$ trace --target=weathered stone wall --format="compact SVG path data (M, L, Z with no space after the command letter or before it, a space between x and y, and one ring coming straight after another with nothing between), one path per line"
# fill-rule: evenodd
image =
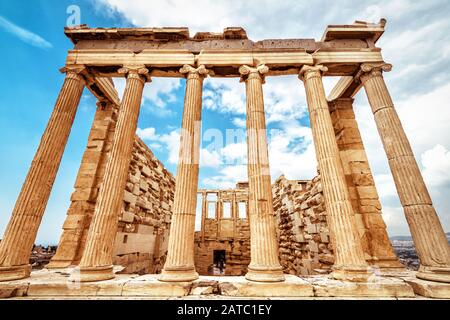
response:
M162 267L167 250L167 243L175 184L175 179L164 167L145 144L136 135L133 154L130 164L128 179L124 193L123 207L119 219L119 224L114 249L114 263L126 267L122 272L151 273L158 273ZM85 151L75 184L75 189L71 197L71 202L64 225L58 248L48 267L65 267L78 264L83 253L90 224L95 209L98 193L102 183L110 148L112 144L117 118L117 108L99 104L95 116Z
M125 266L124 273L159 273L164 263L167 252L167 245L174 193L175 181L171 173L166 170L163 165L140 139L136 137L128 178L124 195L124 200L117 233L114 250L115 254L114 264Z
M274 210L278 223L279 257L285 273L301 275L306 275L322 273L327 273L330 269L334 262L333 249L330 239L329 231L326 220L326 214L321 185L319 176L310 181L296 180L289 180L282 176L277 179L273 185L273 192Z

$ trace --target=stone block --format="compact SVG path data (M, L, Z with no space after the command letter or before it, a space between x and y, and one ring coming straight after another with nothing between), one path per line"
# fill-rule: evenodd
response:
M166 202L161 202L161 205L162 209L166 210L170 210L170 207L168 203Z
M147 182L143 180L140 180L140 189L146 192L147 191L148 191L149 186Z
M149 177L153 176L152 175L152 171L148 166L144 166L141 170L141 172L144 176Z
M243 277L230 277L222 278L219 284L219 288L221 295L239 297L310 297L314 295L312 287L305 280L293 275L285 275L286 280L284 282L272 283L252 282L247 280ZM213 278L212 276L207 278Z
M71 197L71 201L90 201L95 199L98 193L98 190L95 188L78 188L72 193Z
M142 234L153 234L154 232L154 227L152 226L141 224L139 224L137 228L137 233Z
M397 297L410 298L414 297L414 293L411 287L407 283L400 279L394 278L373 276L367 283L355 282L349 282L332 279L331 277L318 276L314 276L305 280L312 284L314 288L315 296L320 297Z
M329 234L324 232L321 232L320 234L321 242L326 243L330 242L329 241Z
M87 149L83 154L82 163L92 163L96 164L100 162L100 159L102 155L102 152L100 151Z
M66 218L63 225L63 229L83 229L83 227L85 220L86 216L81 214L68 214Z
M450 283L446 283L430 281L419 279L415 277L404 277L405 282L409 284L413 289L415 293L422 296L431 298L444 299L450 299Z
M129 233L121 232L117 232L116 236L114 248L114 254L119 255L133 253L148 253L153 254L156 239L156 235L152 234Z
M368 173L363 173L357 174L353 173L352 176L352 180L355 186L374 186L374 182L372 174Z
M78 174L76 179L74 187L77 188L91 188L95 187L96 180L94 175Z
M307 232L311 234L314 234L319 232L319 231L316 224L308 224L306 230L307 228Z
M308 243L309 248L310 252L318 253L319 251L318 244L314 241L310 240Z
M137 200L137 196L128 191L125 190L124 193L124 198L123 200L128 203L132 203L135 204Z
M107 138L108 132L108 128L102 127L98 128L94 128L90 133L89 140L104 140Z
M375 187L373 186L358 186L356 188L359 195L360 199L372 199L376 200L378 199L378 195Z
M157 279L159 275L145 275L143 276L137 277L127 282L123 287L122 296L148 296L163 297L167 296L169 297L186 296L190 293L191 283L187 282L162 282Z
M125 211L123 213L122 211L122 216L120 217L120 221L127 222L133 222L134 220L134 215L135 217L134 213Z
M158 182L156 181L152 181L154 180L150 181L149 180L149 184L152 189L157 192L161 191L160 190L160 186Z

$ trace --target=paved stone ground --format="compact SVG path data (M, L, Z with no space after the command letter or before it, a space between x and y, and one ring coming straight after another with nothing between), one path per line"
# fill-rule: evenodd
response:
M158 275L150 274L141 276L134 274L117 274L115 279L98 282L81 283L68 281L71 269L53 270L44 269L32 272L31 278L20 280L0 283L0 298L60 300L68 299L87 300L116 300L120 299L129 300L162 300L220 300L249 299L287 300L346 299L407 299L450 298L450 284L434 283L416 279L413 272L387 273L375 276L366 283L352 283L335 280L326 275L303 277L291 275L286 275L286 281L281 283L259 283L248 281L243 277L213 276L202 276L197 280L191 283L185 282L174 283L158 281Z

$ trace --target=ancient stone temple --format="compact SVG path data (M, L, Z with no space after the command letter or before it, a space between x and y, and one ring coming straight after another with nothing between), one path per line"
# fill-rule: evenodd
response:
M197 272L201 275L245 275L250 261L250 228L248 216L248 202L249 198L248 189L248 183L237 183L236 189L226 190L199 190L199 195L201 222L201 230L195 233L195 264ZM223 270L220 270L220 264L222 259Z
M0 296L86 295L171 296L214 294L237 296L359 296L412 297L417 294L433 297L450 297L450 254L449 245L383 77L392 69L376 45L385 30L385 19L376 24L357 21L349 25L328 25L321 39L269 39L254 42L248 38L244 29L237 27L227 28L221 33L200 32L191 37L188 28L90 28L85 25L66 29L65 34L74 44L61 71L66 75L61 90L0 244ZM232 77L246 88L248 185L231 190L198 190L203 80L207 77ZM305 90L313 139L317 157L319 176L308 182L280 178L272 185L267 141L263 90L266 77L296 75L299 79L299 90ZM97 111L75 185L57 252L45 270L31 273L30 255L66 145L84 87L98 98ZM406 271L397 259L388 238L377 191L353 110L353 98L363 87L367 96L420 261L419 272ZM182 121L178 167L174 178L136 135L143 90L155 76L185 78L186 88ZM341 77L334 88L326 97L322 79L331 76ZM119 100L112 77L126 78L125 92ZM202 201L201 232L194 232L198 202ZM212 275L218 266L221 278L207 276L212 264Z

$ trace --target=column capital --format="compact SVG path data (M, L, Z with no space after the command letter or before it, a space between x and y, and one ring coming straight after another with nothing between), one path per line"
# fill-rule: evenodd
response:
M117 71L119 74L123 74L128 78L133 78L138 79L144 82L151 82L151 78L149 74L149 70L143 65L125 65Z
M241 78L240 82L243 82L249 79L253 78L257 78L262 80L262 83L265 83L264 74L268 73L269 69L266 65L262 64L256 67L252 67L247 65L242 65L239 69L239 73L241 74Z
M358 72L355 77L355 79L361 82L363 82L368 79L377 76L381 76L383 71L384 72L388 72L392 70L392 64L391 64L383 62L378 63L362 63Z
M86 81L86 79L84 76L87 72L86 66L82 65L69 65L61 68L58 70L62 73L65 73L67 78L68 78L81 81Z
M186 74L186 78L189 79L203 79L209 75L210 74L212 74L212 71L207 69L204 65L199 65L201 66L195 67L187 64L182 66L178 71L182 74Z
M328 71L328 67L321 65L313 65L315 66L307 65L303 65L300 70L299 73L299 79L303 81L307 80L314 77L321 77L324 72Z

